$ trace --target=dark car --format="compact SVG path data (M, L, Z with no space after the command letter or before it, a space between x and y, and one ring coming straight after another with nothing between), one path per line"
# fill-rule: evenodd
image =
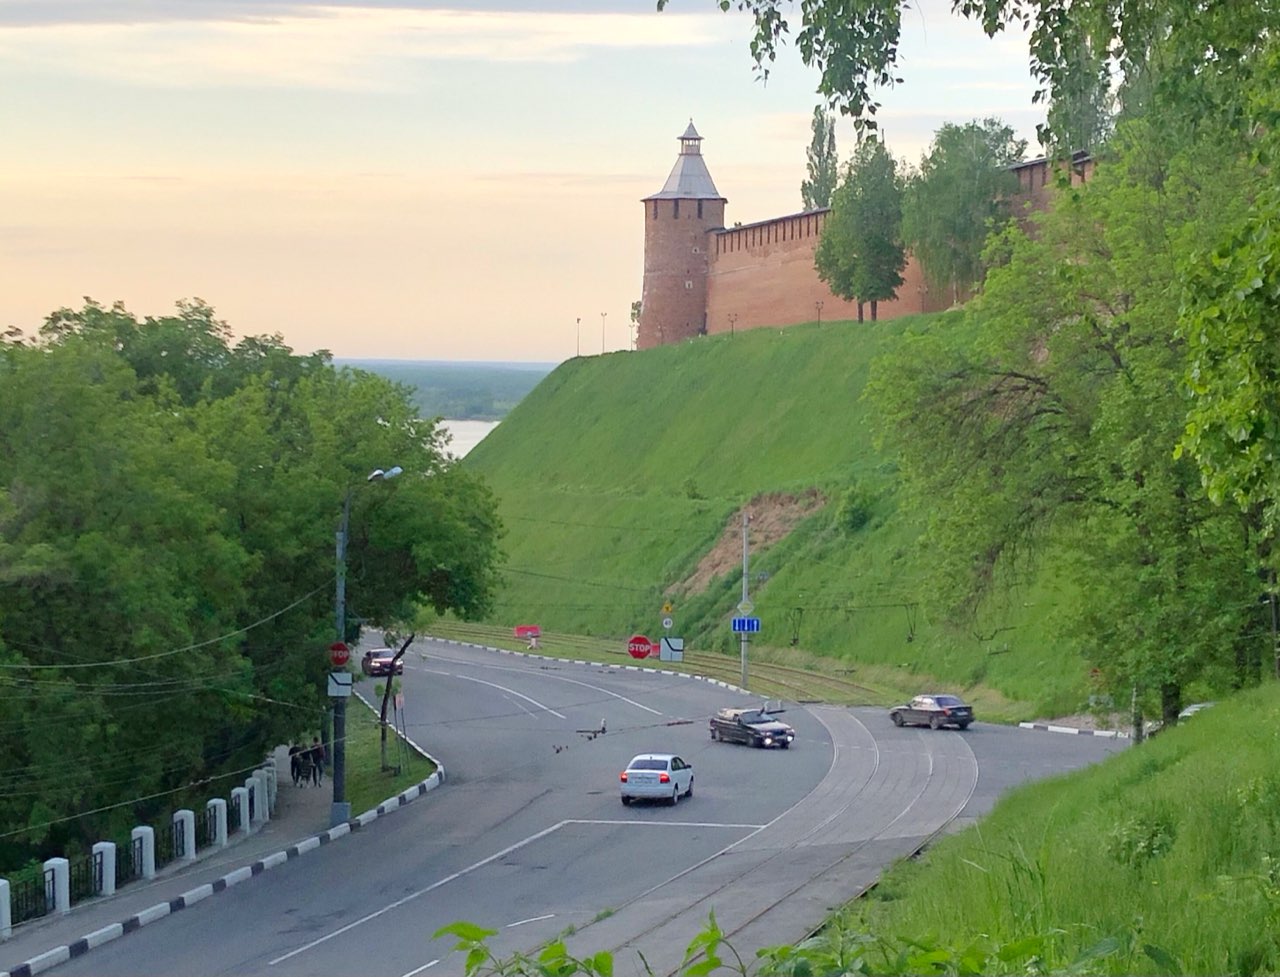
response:
M913 698L909 703L893 707L890 711L890 717L896 726L913 725L927 725L934 729L939 729L947 725L957 726L961 730L965 729L975 720L972 708L955 695L945 694L922 694Z
M386 676L391 674L393 661L396 653L392 649L385 648L369 650L365 653L362 660L362 671L368 676ZM394 662L395 674L402 675L404 670L404 663L402 659Z
M787 750L796 737L793 728L787 724L778 720L765 708L725 708L719 710L710 720L710 739L731 742L739 742L761 748L778 747Z

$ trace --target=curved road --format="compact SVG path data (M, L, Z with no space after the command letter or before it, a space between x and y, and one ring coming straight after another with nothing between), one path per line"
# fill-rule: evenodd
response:
M543 660L429 641L410 650L403 682L409 735L441 760L449 777L442 788L341 840L55 969L58 974L133 975L259 974L280 977L342 973L442 977L462 974L463 961L448 938L431 938L441 926L463 919L497 931L489 945L502 957L562 935L578 955L612 949L618 973L640 970L640 952L656 975L672 974L711 911L739 951L801 939L838 906L872 882L883 868L937 832L981 816L1010 785L1094 762L1124 743L977 724L965 733L895 728L881 709L791 705L785 717L798 731L793 749L764 751L709 740L706 718L719 706L747 701L742 694L684 676ZM675 751L694 764L695 796L675 806L620 805L616 775L633 754L646 751Z

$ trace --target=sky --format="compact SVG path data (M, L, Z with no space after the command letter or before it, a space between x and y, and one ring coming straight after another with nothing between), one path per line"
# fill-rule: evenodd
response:
M642 287L644 222L641 198L660 189L677 157L679 136L691 119L703 137L703 156L727 204L726 221L745 223L799 211L818 77L788 46L762 82L749 56L750 17L709 0L675 0L660 14L648 0L0 0L0 328L17 327L29 335L57 308L120 301L137 316L169 314L181 299L203 298L238 336L278 334L299 354L325 349L342 358L556 362L631 347L629 312ZM902 85L880 92L879 120L891 153L916 164L940 125L993 116L1011 124L1036 156L1035 126L1043 120L1022 34L986 35L950 12L950 0L914 0L903 14ZM836 147L844 160L855 146L852 122L839 121Z

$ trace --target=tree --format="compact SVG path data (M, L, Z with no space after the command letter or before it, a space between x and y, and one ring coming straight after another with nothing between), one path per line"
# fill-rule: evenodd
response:
M831 205L831 200L839 178L839 164L835 136L835 119L820 105L815 107L812 122L812 140L807 151L807 178L801 183L802 207L807 211L825 208Z
M1012 128L996 119L990 118L961 125L946 124L936 133L928 155L922 159L919 172L907 187L903 207L903 234L934 290L950 290L954 302L980 282L983 272L982 251L989 232L1002 220L1009 218L1009 201L1018 185L1009 167L1023 158L1026 141L1015 139Z
M820 278L829 285L834 293L859 304L859 322L863 316L863 302L870 302L872 321L877 319L877 302L894 297L903 280L900 274L907 260L901 237L902 209L902 186L895 162L879 140L865 139L858 149L834 195L832 213L827 217L815 256L815 264Z

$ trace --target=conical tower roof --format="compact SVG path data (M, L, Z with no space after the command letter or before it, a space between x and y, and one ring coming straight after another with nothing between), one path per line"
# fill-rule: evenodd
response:
M675 164L662 189L658 193L642 198L646 201L661 199L703 199L724 200L716 188L701 154L700 145L702 139L691 121L685 131L679 138L680 151Z

